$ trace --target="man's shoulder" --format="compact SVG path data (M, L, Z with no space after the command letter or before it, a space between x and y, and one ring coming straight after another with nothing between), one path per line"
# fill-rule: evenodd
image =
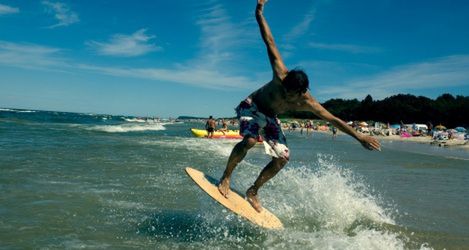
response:
M266 84L266 85L270 85L269 86L278 88L279 87L283 87L282 82L282 80L280 78L276 77L274 77L271 81Z

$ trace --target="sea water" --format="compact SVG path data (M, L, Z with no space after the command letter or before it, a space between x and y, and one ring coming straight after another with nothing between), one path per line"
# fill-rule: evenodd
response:
M237 141L196 138L191 135L190 127L203 128L204 123L142 121L133 117L8 109L0 109L0 249L53 248L118 249L124 248L151 249L376 249L469 249L469 152L461 149L440 148L431 145L383 141L382 152L367 151L349 136L333 138L330 134L314 133L309 135L285 131L292 156L289 164L258 192L262 204L280 218L285 226L285 230L275 231L262 229L229 212L200 190L184 172L185 167L192 166L216 178L221 176L231 150ZM255 146L234 171L231 188L243 194L269 160L261 146Z

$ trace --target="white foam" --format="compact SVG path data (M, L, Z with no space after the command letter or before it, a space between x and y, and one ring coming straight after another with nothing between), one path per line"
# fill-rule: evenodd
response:
M21 113L33 113L37 111L31 110L19 110L4 108L0 108L0 111L14 112Z
M282 170L272 181L273 187L267 187L279 195L271 196L270 201L279 204L279 212L293 220L298 220L299 216L303 221L309 219L318 224L322 228L336 232L341 232L352 226L354 222L363 221L368 221L381 224L383 223L395 225L394 221L385 209L380 205L380 201L378 197L372 195L369 189L363 181L353 175L351 171L338 167L332 159L319 155L318 166L308 166L292 167ZM289 193L293 196L281 196L280 193Z
M230 140L199 138L192 138L175 137L168 139L161 139L149 141L141 141L140 144L155 145L161 146L166 148L179 149L201 156L206 157L207 153L218 156L223 157L228 157L230 154L233 147L240 140Z
M352 171L340 167L331 156L318 155L318 161L314 163L302 164L298 162L292 162L276 176L260 189L259 194L262 204L279 217L285 223L285 230L277 233L268 233L260 248L275 249L300 249L304 248L311 249L405 249L408 239L401 233L388 230L389 225L396 225L391 212L395 211L392 206L383 204L381 198L370 189L360 177L354 175ZM242 192L253 183L263 166L251 163L249 159L240 163L232 180L232 187ZM212 222L207 218L208 224Z
M89 130L100 131L112 133L122 133L129 132L150 131L157 131L164 130L166 129L163 124L159 123L148 123L143 124L131 124L109 125L103 125L93 126L89 128L86 128Z
M145 123L146 121L144 119L134 118L123 118L125 121L130 122Z
M304 163L293 160L276 176L260 189L259 196L263 205L279 217L284 223L286 229L277 233L269 231L261 242L256 243L256 248L279 249L407 249L409 244L414 245L405 233L394 229L399 228L393 218L397 212L392 204L388 204L368 185L366 180L341 165L333 156L318 154L317 161ZM139 143L173 149L205 157L209 154L211 160L219 162L222 158L224 164L237 141L176 137L144 141ZM217 249L220 241L231 243L238 242L240 246L250 245L251 240L242 234L233 234L230 230L230 224L238 226L249 223L228 212L211 208L212 203L204 202L210 198L201 195L201 207L199 212L208 231L217 235L225 235L206 243ZM268 157L264 163L262 148L251 150L248 157L236 168L232 181L232 188L241 192L245 191L254 181L262 169L268 162ZM223 171L222 167L217 173L211 172L214 177ZM420 249L428 249L428 245L422 244Z
M305 248L310 249L355 249L359 250L374 249L405 249L405 243L399 239L396 234L369 229L369 230L357 231L356 235L350 236L329 231L306 232L298 231L289 231L279 234L269 236L264 245L267 249L301 249Z

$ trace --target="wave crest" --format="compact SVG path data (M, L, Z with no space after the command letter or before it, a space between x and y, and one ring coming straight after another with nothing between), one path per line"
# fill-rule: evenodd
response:
M163 124L159 123L151 123L147 124L130 124L108 125L101 125L90 127L89 130L105 132L112 133L120 133L131 132L152 131L157 131L164 130L166 129Z

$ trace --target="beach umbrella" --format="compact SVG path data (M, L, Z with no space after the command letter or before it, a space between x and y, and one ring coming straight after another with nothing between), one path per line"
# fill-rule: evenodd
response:
M461 133L466 132L466 129L462 127L457 127L454 129L458 132L463 132Z
M435 128L435 129L440 130L446 130L446 127L442 125L437 125Z
M394 124L390 126L391 128L396 129L400 129L400 125L398 124Z

